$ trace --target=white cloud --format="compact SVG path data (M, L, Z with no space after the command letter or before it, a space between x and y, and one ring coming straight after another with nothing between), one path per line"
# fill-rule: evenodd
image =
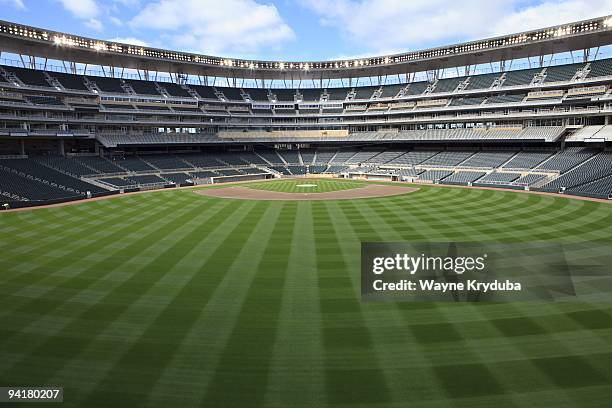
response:
M531 5L524 0L341 0L334 1L322 0L300 0L302 6L318 15L322 25L338 28L344 37L367 51L390 49L408 50L458 41L472 40L494 35L505 34L609 14L612 9L612 0L550 0Z
M612 10L612 0L567 0L563 1L546 1L540 4L520 10L511 14L495 25L495 34L503 34L539 28L561 24L579 20L608 15Z
M114 2L122 5L128 7L135 7L140 6L140 0L114 0Z
M95 18L90 18L84 22L85 26L86 26L96 31L102 31L104 27L100 20L99 20Z
M7 3L13 6L18 9L25 10L26 8L23 2L23 0L0 0L0 4L5 3Z
M275 48L287 41L294 39L295 35L291 28L285 23L274 5L261 4L254 0L158 0L147 5L131 20L130 25L136 29L149 29L159 31L170 40L172 47L219 55L252 55L258 53L261 49L270 47Z
M118 26L122 26L123 24L123 22L118 18L114 16L110 16L109 19L114 25Z
M149 45L146 42L133 37L118 37L110 39L108 41L112 42L128 44L141 46L146 47Z
M95 0L59 0L65 9L71 13L75 17L81 19L89 19L97 17L99 12L99 7Z

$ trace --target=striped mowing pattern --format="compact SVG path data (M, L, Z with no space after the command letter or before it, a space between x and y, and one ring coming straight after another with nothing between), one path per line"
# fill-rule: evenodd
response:
M50 209L0 215L0 385L63 385L65 407L158 407L181 406L226 407L338 407L443 406L488 407L525 406L588 407L607 406L612 394L612 305L581 302L538 302L494 304L398 303L360 303L360 241L592 241L612 243L612 206L607 204L509 192L420 186L420 190L408 195L367 200L282 202L227 200L204 197L187 190L166 191ZM344 184L328 179L324 185L333 188Z
M305 178L307 179L289 180L276 180L259 183L251 183L244 185L250 188L269 191L293 193L316 193L345 190L362 187L366 185L364 182L354 181L348 181L325 179L315 179ZM317 185L314 187L299 187L302 185Z

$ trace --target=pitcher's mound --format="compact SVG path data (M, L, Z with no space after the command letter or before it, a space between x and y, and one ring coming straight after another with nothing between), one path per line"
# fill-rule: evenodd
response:
M294 193L260 190L237 186L196 190L197 194L211 197L222 198L252 200L333 200L356 199L394 196L413 192L419 189L412 187L375 184L371 184L360 188L317 193Z

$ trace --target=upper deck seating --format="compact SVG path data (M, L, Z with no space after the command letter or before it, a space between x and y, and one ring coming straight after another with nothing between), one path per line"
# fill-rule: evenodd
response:
M416 82L410 83L405 94L406 95L419 95L423 93L427 88L429 86L429 82L423 81L419 82Z
M506 78L502 85L504 87L516 86L523 85L529 85L533 80L536 74L540 73L542 70L542 68L536 68L532 69L521 70L511 71L506 72Z
M385 85L382 87L382 91L380 97L378 98L392 98L396 97L403 88L405 88L406 84L395 84L393 85Z
M326 89L328 96L328 101L343 101L347 98L349 90L351 89L348 88L328 88Z
M443 93L452 92L467 78L463 77L459 77L455 78L448 78L439 80L436 85L433 91L435 93Z
M40 87L51 88L51 84L47 80L44 71L16 67L10 66L3 66L6 71L14 73L23 83L27 85Z
M78 75L68 74L56 72L51 72L49 75L58 80L63 87L70 90L74 90L85 91L89 92L89 90L86 86L84 81L84 77L82 75Z
M158 83L159 85L167 91L170 96L178 97L191 98L192 96L189 92L178 84L174 83Z
M272 89L271 91L273 95L275 95L277 103L278 102L294 102L295 100L296 93L295 89Z
M202 99L204 99L219 100L217 96L213 87L209 86L197 85L189 84L188 87L195 91Z
M135 94L144 95L159 96L161 95L154 82L150 81L135 80L127 79L124 82L130 86L137 93Z
M576 74L578 70L583 68L586 65L583 63L579 63L577 64L573 64L557 66L551 66L546 69L546 76L544 80L545 83L552 82L570 81Z
M113 93L124 94L125 91L122 86L121 80L117 78L105 77L91 77L87 77L90 81L94 82L101 91L107 93Z
M503 166L504 168L513 169L530 169L535 167L542 162L550 157L555 153L551 152L525 151L519 153Z
M257 88L244 88L244 90L250 97L253 101L269 102L268 94L268 90L267 89Z
M612 59L603 59L601 60L597 60L590 63L590 71L587 76L587 78L599 77L604 76L608 76L612 75Z
M356 87L355 90L355 94L354 99L361 100L366 100L371 99L375 91L376 91L381 87L375 86L366 86L362 87Z
M299 92L302 96L302 101L305 102L319 102L321 98L322 90L323 89L316 88L313 88L309 89L300 89L298 90Z
M486 89L491 88L496 79L502 75L499 73L491 73L489 74L483 74L475 75L471 76L465 90L480 89Z
M241 91L239 88L227 87L215 87L216 89L224 95L226 99L236 101L243 101L244 99L242 96Z

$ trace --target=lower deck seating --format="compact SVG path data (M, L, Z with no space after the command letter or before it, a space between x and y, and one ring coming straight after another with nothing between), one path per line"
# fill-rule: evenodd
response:
M422 180L436 181L444 179L453 173L452 171L440 170L428 170L423 173L419 175L419 179Z
M519 173L505 173L493 172L484 176L477 181L476 184L482 184L493 183L491 184L500 183L510 183L518 179L522 175Z
M187 153L130 155L123 157L76 156L66 157L55 154L38 155L27 158L0 158L0 199L9 202L62 199L84 197L89 192L95 195L105 193L109 190L151 185L160 186L170 183L183 184L191 180L242 176L267 173L268 169L285 176L301 176L309 174L337 174L344 173L394 176L451 184L498 185L502 187L515 188L528 186L532 189L557 192L563 190L569 194L608 198L612 179L612 153L599 148L569 147L561 151L523 151L505 150L487 151L459 150L455 151L417 150L404 151L395 147L388 149L344 148L338 150L313 148L301 151L283 151L280 156L274 149L261 149L259 154L246 151L215 151Z
M446 183L458 183L460 184L467 183L465 184L474 182L479 179L487 173L481 172L476 172L458 171L445 178L444 181Z

